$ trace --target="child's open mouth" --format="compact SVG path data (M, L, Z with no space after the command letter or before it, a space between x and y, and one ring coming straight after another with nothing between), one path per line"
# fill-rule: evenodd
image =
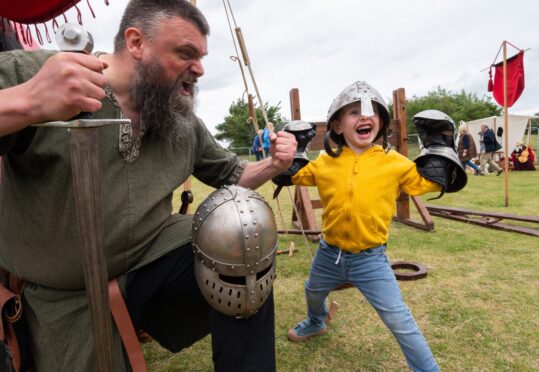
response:
M370 134L372 131L372 126L367 124L365 125L361 125L357 128L356 129L356 133L362 137L370 135Z

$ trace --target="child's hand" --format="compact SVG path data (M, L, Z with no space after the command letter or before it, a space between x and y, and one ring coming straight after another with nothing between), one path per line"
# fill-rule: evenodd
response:
M272 132L270 134L270 152L272 159L274 167L278 170L282 172L289 168L292 163L297 147L297 143L293 134L284 131L280 131L276 133Z

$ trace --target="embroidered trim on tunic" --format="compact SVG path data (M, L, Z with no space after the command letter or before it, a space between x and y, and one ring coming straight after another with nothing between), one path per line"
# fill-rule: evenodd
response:
M131 163L135 161L138 157L140 152L141 140L142 137L146 131L145 125L141 122L141 128L140 135L133 142L132 139L133 135L132 128L130 124L121 124L119 127L119 151L122 157L127 163ZM127 118L126 116L117 102L112 92L112 90L107 83L104 88L107 98L120 110L120 114L121 118Z
M139 136L133 141L133 132L130 124L121 124L119 127L119 151L123 159L128 163L134 162L138 157L140 152L141 140L142 137L146 131L145 123L141 123L141 128ZM107 83L104 88L107 97L112 103L115 106L120 110L120 117L123 119L128 118L122 110L113 94L111 87ZM98 51L94 53L96 57L106 53Z
M232 174L227 181L226 184L238 184L239 181L246 167L249 162L246 160L241 159L238 163Z

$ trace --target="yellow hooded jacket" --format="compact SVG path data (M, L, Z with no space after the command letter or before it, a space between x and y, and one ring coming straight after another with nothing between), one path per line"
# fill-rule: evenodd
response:
M386 243L388 239L389 226L396 209L396 200L401 190L410 195L418 195L441 190L441 186L424 178L418 173L414 162L395 151L384 152L382 146L376 145L361 154L355 153L346 146L343 146L342 152L336 159L322 152L317 159L311 162L291 178L294 185L317 186L323 210L322 219L322 231L326 242L349 252L357 252Z

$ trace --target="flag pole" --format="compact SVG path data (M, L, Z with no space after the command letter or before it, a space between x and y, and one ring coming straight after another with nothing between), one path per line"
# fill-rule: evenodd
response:
M505 207L509 206L509 170L508 143L508 114L507 99L508 101L507 92L507 41L504 40L502 46L503 44L503 84L504 106L504 132L505 136L504 141L504 151L505 159L504 163L505 183Z

